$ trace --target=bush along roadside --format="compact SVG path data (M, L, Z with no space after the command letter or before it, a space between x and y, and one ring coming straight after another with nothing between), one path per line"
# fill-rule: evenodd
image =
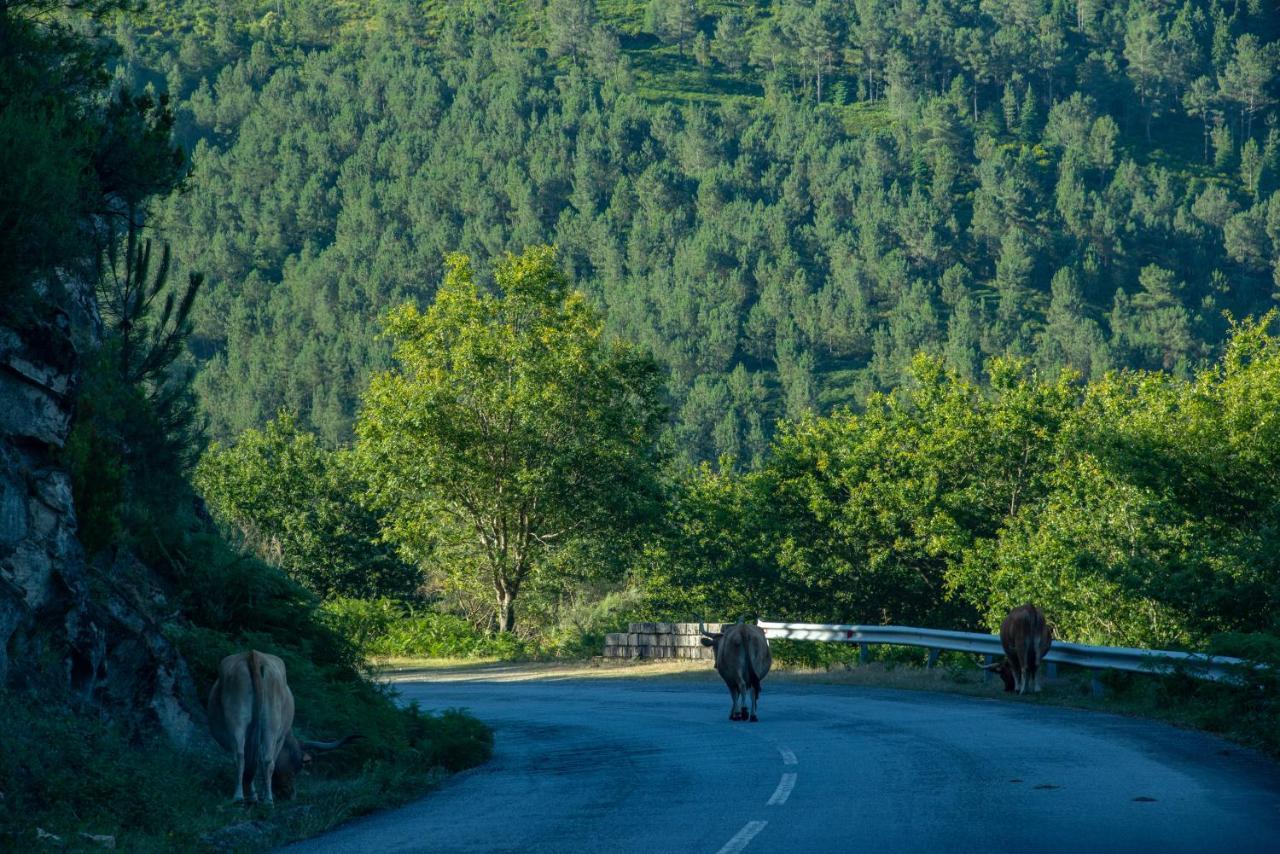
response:
M525 660L557 658L581 661L601 654L607 632L622 631L643 612L642 593L633 589L626 589L561 605L529 622L544 626L534 633L490 633L479 629L461 617L420 604L385 598L366 599L334 597L323 602L317 611L324 624L349 642L363 658L416 658Z
M340 598L327 601L318 609L322 621L336 633L350 640L356 649L365 657L480 658L516 660L538 656L537 645L509 633L489 634L480 631L461 617L387 599L371 599Z

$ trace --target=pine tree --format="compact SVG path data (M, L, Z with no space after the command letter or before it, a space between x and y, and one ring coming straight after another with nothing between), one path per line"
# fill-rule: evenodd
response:
M746 28L740 13L730 9L718 20L711 46L712 56L733 74L738 74L746 62L749 53Z

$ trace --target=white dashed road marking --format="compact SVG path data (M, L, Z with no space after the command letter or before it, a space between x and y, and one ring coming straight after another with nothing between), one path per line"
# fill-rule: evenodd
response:
M797 760L795 754L791 749L784 747L779 747L778 749L782 756L784 765L793 766L797 764Z
M769 806L785 804L795 785L797 777L796 773L785 773L782 777L775 791L767 803Z
M763 830L767 823L766 821L750 821L716 853L718 854L737 854L743 850L757 834Z

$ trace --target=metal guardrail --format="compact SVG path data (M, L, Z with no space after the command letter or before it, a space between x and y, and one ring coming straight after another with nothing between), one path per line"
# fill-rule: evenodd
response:
M993 658L1004 654L998 635L897 626L868 626L759 621L759 625L770 639L810 640L863 645L880 644L922 647L931 650L930 665L937 659L937 649L979 654ZM1055 640L1044 660L1051 664L1068 664L1095 670L1107 669L1153 673L1185 672L1198 678L1222 682L1239 682L1242 670L1257 666L1242 659L1193 653L1118 647L1090 646Z

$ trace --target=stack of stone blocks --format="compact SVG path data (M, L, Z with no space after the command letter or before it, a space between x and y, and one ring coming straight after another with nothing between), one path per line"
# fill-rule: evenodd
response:
M666 659L673 658L707 660L714 660L712 648L701 645L700 625L696 623L637 622L629 624L627 632L606 634L604 653L605 658L640 659ZM721 628L721 623L709 623L704 626L708 632L718 632Z

